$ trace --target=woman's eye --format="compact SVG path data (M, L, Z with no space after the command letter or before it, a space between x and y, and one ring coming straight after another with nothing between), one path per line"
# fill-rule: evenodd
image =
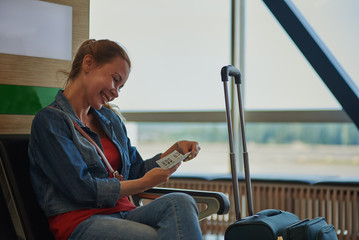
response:
M116 83L120 81L114 76L112 77L114 81L115 83L116 81Z

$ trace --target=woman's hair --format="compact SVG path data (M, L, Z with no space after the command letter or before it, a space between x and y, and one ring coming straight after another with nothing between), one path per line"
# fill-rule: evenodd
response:
M67 75L67 79L65 83L65 88L69 84L71 80L72 80L78 76L81 70L83 60L85 56L89 54L93 56L97 65L100 66L110 62L116 57L120 57L125 60L128 64L131 70L131 62L129 57L125 49L115 42L107 39L101 40L89 39L82 43L77 51L77 52L72 63L71 71ZM126 120L120 112L118 107L114 104L110 103L106 103L104 106L112 110L124 121Z
M125 60L128 64L131 70L131 62L129 57L126 51L120 45L113 41L105 39L101 40L89 39L82 43L77 51L77 52L72 63L72 66L65 83L65 88L69 84L71 80L75 78L79 75L84 57L89 54L93 56L95 60L96 64L100 66L110 62L116 57L120 57Z

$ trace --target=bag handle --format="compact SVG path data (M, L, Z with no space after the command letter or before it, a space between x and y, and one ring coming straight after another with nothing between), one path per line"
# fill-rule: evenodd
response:
M98 153L102 159L106 166L109 171L113 176L121 181L125 180L123 176L116 170L116 171L112 168L105 155L101 149L98 145L83 129L72 119L71 119L73 123L75 128L92 144L94 145ZM56 107L50 106L48 106L46 107L58 109Z

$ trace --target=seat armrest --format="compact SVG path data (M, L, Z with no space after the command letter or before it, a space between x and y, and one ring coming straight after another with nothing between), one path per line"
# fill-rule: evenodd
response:
M230 204L228 197L224 194L220 192L205 191L195 190L182 189L168 188L163 188L157 187L148 190L143 193L133 196L133 200L136 206L141 205L142 200L147 199L155 199L163 195L170 193L184 193L189 195L193 197L196 203L201 203L206 205L205 209L200 211L198 217L200 221L207 217L213 214L217 214L222 215L228 213Z

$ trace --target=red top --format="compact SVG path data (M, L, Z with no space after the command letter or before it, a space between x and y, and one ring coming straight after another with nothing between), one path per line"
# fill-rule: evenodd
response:
M124 197L119 199L114 207L110 208L86 209L76 210L54 216L48 218L49 224L50 229L56 239L64 240L68 238L77 226L83 221L93 215L98 214L104 215L105 214L110 214L122 211L128 211L133 209L136 207L129 201L128 197ZM121 158L120 153L112 141L106 136L100 140L103 147L104 153L106 157L113 169L118 169L121 163ZM110 179L114 176L110 175Z

